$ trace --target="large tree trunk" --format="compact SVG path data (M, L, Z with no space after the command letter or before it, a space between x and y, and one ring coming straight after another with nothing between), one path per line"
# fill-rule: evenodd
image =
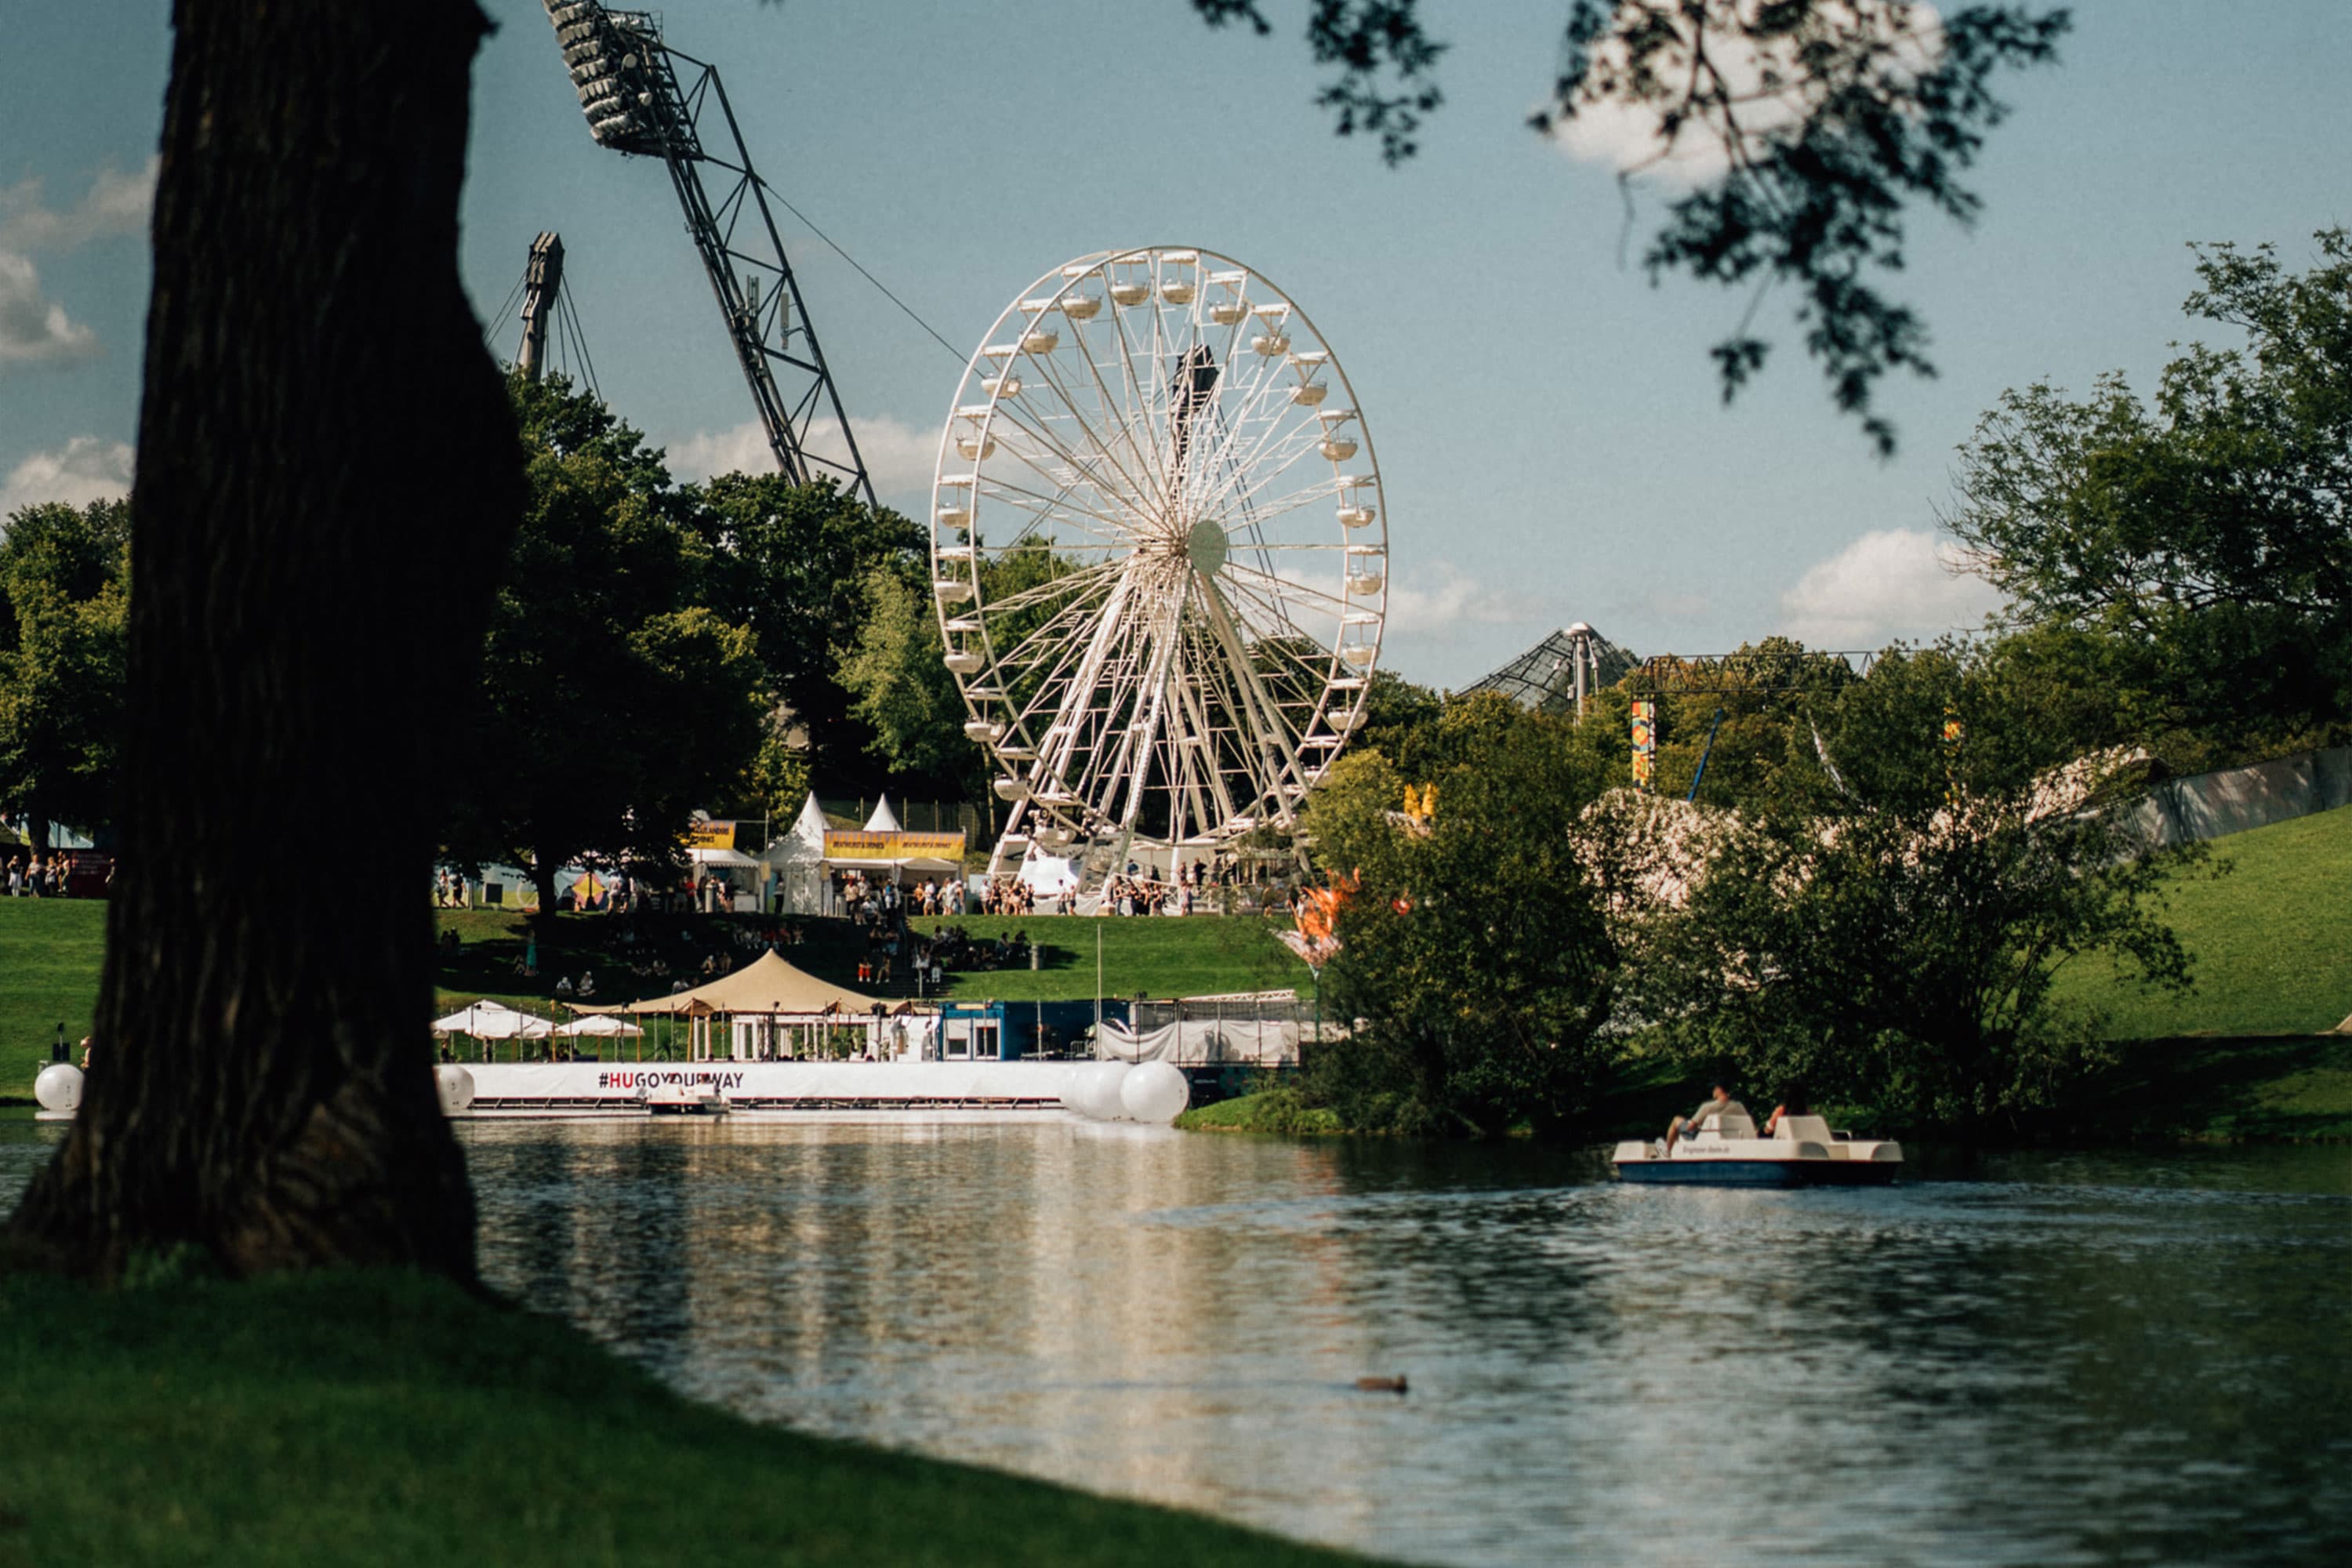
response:
M512 420L455 268L471 57L487 24L470 0L404 0L398 5L179 0L153 232L155 255L134 501L128 718L121 846L90 1079L79 1121L12 1221L19 1247L68 1268L112 1276L137 1252L195 1246L237 1274L337 1262L406 1263L470 1278L475 1219L461 1153L439 1114L430 1076L432 767L425 752L428 721L461 693L523 493ZM355 875L368 895L340 896Z

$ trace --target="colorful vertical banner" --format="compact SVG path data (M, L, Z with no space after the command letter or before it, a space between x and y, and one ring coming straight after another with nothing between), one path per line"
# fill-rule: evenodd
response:
M1656 746L1656 702L1654 698L1634 698L1631 703L1632 769L1634 786L1644 791L1654 789L1654 763Z

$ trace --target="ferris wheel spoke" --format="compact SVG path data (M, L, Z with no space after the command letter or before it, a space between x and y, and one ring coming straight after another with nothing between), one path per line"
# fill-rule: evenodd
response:
M1134 543L1133 523L1128 519L1075 503L1067 491L1051 496L1005 480L990 478L982 479L980 500L992 499L1033 514L1034 520L1022 537L1025 538L1036 525L1057 519L1066 520L1070 525L1104 541L1108 546L1125 548ZM1099 527L1091 527L1078 519L1089 520Z
M1134 507L1100 482L1098 477L1072 463L1055 463L1045 456L1024 449L1018 443L1007 443L1007 447L1018 468L1001 464L975 475L976 487L983 493L997 491L1027 498L1048 513L1066 506L1077 514L1096 520L1118 538L1127 540L1134 536L1135 518ZM1047 488L1042 490L1012 477L1025 468Z
M1265 523L1318 500L1335 500L1349 487L1342 483L1342 479L1355 476L1333 476L1294 492L1276 505L1254 507L1250 517L1237 527L1263 527Z
M1291 509L1286 504L1267 512L1262 502L1266 491L1308 455L1317 452L1320 431L1302 427L1295 432L1295 440L1288 449L1276 448L1259 459L1260 464L1272 463L1272 468L1236 468L1222 478L1219 488L1202 500L1202 510L1209 513L1231 498L1254 521Z
M1287 772L1303 785L1306 773L1297 755L1297 735L1292 732L1282 711L1267 694L1238 630L1213 580L1200 579L1202 602L1235 691L1242 698L1244 714L1250 721L1255 746L1272 766L1273 782L1278 794L1282 773Z
M1265 570L1229 558L1223 571L1247 591L1286 605L1291 598L1303 597L1317 601L1318 610L1337 619L1346 614L1350 605L1344 593L1334 593L1298 576Z
M1147 462L1132 467L1121 460L1117 444L1109 440L1087 420L1049 355L1032 361L1045 381L1059 395L1060 401L1094 450L1117 471L1127 485L1126 498L1129 505L1140 509L1147 507L1153 489L1147 478L1152 469ZM1099 385L1099 374L1094 371L1092 356L1087 351L1082 323L1072 323L1073 341ZM1118 410L1107 397L1102 409L1105 425L1111 425ZM1129 437L1129 446L1133 444L1121 419L1115 426Z
M1143 368L1139 372L1137 346L1128 329L1128 308L1115 308L1110 331L1117 352L1122 392L1118 400L1122 409L1125 435L1141 455L1146 470L1155 476L1167 472L1172 458L1172 445L1164 445L1156 364L1148 347L1142 352Z
M1119 562L1105 562L1079 567L1043 582L1014 590L1001 596L982 599L982 608L989 614L1002 618L1035 606L1068 600L1072 602L1054 613L1066 615L1072 606L1082 606L1093 597L1107 591L1118 574Z

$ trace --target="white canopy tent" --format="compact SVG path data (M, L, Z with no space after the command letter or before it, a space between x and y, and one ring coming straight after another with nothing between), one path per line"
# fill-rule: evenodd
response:
M891 808L886 794L879 797L875 810L865 825L865 831L895 833L903 831L903 826Z
M824 852L826 820L814 794L811 791L792 827L768 846L757 858L773 879L783 912L799 915L824 914L826 885Z

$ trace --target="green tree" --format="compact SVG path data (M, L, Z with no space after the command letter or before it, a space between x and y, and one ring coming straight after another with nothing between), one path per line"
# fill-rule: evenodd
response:
M1417 763L1425 748L1433 742L1444 709L1444 700L1437 690L1408 680L1389 669L1375 669L1365 693L1365 721L1349 743L1351 750L1376 750L1402 767L1410 769Z
M1353 1128L1496 1137L1524 1122L1544 1134L1569 1128L1591 1110L1613 1061L1601 1030L1611 1012L1614 955L1592 885L1577 855L1576 816L1598 785L1569 745L1565 722L1523 710L1501 697L1484 693L1449 704L1424 754L1421 777L1409 778L1376 750L1343 756L1307 811L1318 866L1358 886L1338 921L1342 949L1325 972L1326 1009L1360 1021L1345 1039L1322 1045L1310 1067L1310 1091ZM1424 831L1400 817L1406 783L1435 786L1435 811Z
M737 784L755 758L763 734L762 674L751 633L696 601L710 573L707 548L698 532L676 521L692 510L638 433L593 398L561 383L509 382L526 448L529 502L487 633L484 684L463 749L467 793L450 835L452 851L473 861L511 858L532 876L544 914L555 910L557 872L583 852L663 859L674 852L693 810Z
M1633 982L1628 1005L1689 1060L1786 1093L1795 1087L1908 1122L1980 1130L2046 1103L2103 1058L2095 1015L2061 1013L2052 995L2061 967L2088 952L2115 952L2147 984L2184 987L2189 963L2155 902L2163 876L2194 852L2147 853L2114 816L2095 808L2113 799L2116 777L2095 759L2080 759L2017 668L1953 646L1889 654L1843 694L1828 750L1830 791L1769 795L1738 815L1714 814L1691 856L1620 921Z
M1844 660L1808 650L1792 639L1776 637L1743 646L1734 654L1702 666L1669 667L1655 679L1632 682L1655 693L1660 702L1660 741L1654 777L1659 795L1688 796L1696 783L1699 803L1735 807L1793 795L1810 800L1822 776L1817 759L1818 717L1834 709L1837 694L1854 678Z
M1840 408L1855 416L1883 455L1895 447L1894 427L1871 409L1872 387L1890 370L1933 375L1925 327L1914 310L1882 294L1876 279L1903 268L1907 210L1917 205L1966 224L1981 205L1961 180L2007 108L1991 91L1999 71L2052 61L2070 22L2064 9L2037 14L2022 5L1968 5L1941 13L1915 0L1571 0L1552 95L1530 122L1548 134L1594 110L1637 109L1658 127L1653 163L1702 150L1722 172L1674 201L1643 259L1654 281L1669 271L1753 292L1782 286L1795 298L1794 315ZM1443 100L1435 77L1446 45L1427 33L1414 0L1313 0L1306 34L1317 64L1339 68L1317 100L1334 111L1339 134L1373 133L1391 165L1412 157L1422 119ZM1727 401L1762 367L1770 346L1742 325L1712 350ZM1272 30L1258 0L1191 0L1212 26L1244 21L1262 36Z
M62 821L101 835L110 826L124 720L129 575L130 503L103 500L82 509L54 503L27 507L12 515L0 537L0 802L11 803L31 820L33 844L46 846L50 824Z
M853 710L856 696L838 681L837 649L854 646L872 610L867 592L876 567L892 564L913 571L926 542L919 526L893 510L867 506L826 481L798 485L782 476L731 474L712 479L691 494L688 520L707 549L706 602L728 621L748 627L756 637L769 687L788 711L788 723L804 734L812 773L835 784L876 782L874 732Z
M2303 274L2286 272L2269 246L2246 253L2226 244L2198 248L2200 288L2185 304L2190 317L2244 332L2243 350L2192 346L2164 370L2152 407L2113 374L2079 403L2042 384L2006 394L1963 448L1957 504L1944 521L1971 552L1976 568L2011 597L2020 621L2069 629L2117 646L2098 651L2079 638L2064 648L2107 678L2128 677L2141 725L2198 728L2242 745L2343 724L2352 709L2352 232L2336 227L2316 236L2320 259Z
M978 747L961 732L966 710L955 679L943 664L945 649L926 583L904 564L883 563L867 570L863 595L869 608L852 642L836 651L836 679L851 699L851 711L872 733L871 748L896 776L920 778L961 791L975 791L982 783L982 756Z

